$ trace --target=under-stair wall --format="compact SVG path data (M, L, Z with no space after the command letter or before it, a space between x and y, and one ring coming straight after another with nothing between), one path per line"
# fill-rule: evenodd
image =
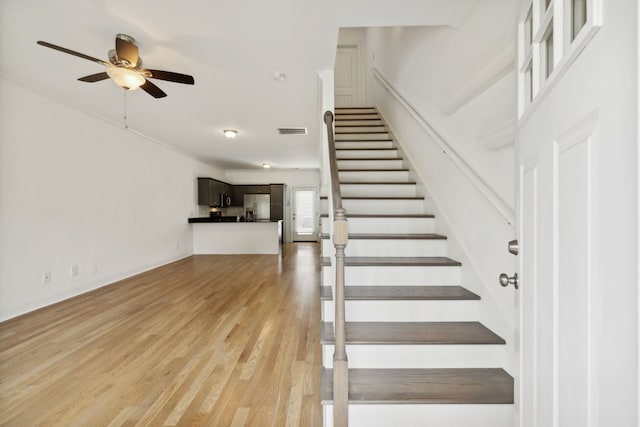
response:
M482 295L484 300L479 316L480 320L503 336L513 338L515 323L514 300L516 296L511 288L502 288L497 281L501 272L512 274L517 265L517 258L507 252L507 243L516 237L514 226L478 188L434 139L391 92L379 82L373 89L379 112L389 130L431 198L433 213L439 218L437 232L449 236L448 255L462 262L462 280L469 285L471 290ZM514 359L506 369L512 371Z

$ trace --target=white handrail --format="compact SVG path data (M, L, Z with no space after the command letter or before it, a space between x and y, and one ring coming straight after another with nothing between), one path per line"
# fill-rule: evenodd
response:
M515 216L514 212L495 192L457 153L438 133L403 97L384 77L377 68L373 68L373 74L382 84L411 115L416 121L434 140L440 147L442 151L448 155L454 163L506 220L509 225L515 224Z

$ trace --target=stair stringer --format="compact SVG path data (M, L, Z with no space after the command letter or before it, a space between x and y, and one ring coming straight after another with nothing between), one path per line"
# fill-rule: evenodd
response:
M509 271L514 267L510 265L499 266L494 277L484 277L480 273L479 262L461 237L460 231L447 219L451 217L448 211L442 209L442 204L437 194L432 191L428 182L414 162L412 153L406 150L402 140L379 106L377 106L379 114L401 156L408 165L412 175L417 183L419 191L431 200L430 208L435 216L436 232L447 236L447 256L458 260L462 263L460 275L465 287L482 297L478 311L479 321L506 339L506 345L501 366L515 378L517 373L516 367L515 328L513 306L505 306L505 296L496 294L509 292L498 285L498 275L503 271ZM504 249L506 253L507 240L505 240Z

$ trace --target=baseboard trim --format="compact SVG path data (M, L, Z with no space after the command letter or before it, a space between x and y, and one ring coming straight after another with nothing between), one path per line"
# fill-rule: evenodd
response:
M0 307L0 322L6 321L14 318L57 303L92 291L115 283L128 278L180 260L192 256L192 252L188 253L184 253L155 262L140 266L121 272L103 277L96 280L87 282L83 285L45 294L17 303L4 307Z

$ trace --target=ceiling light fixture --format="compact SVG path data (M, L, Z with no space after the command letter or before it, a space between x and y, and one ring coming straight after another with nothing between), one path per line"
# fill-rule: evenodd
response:
M237 136L238 132L237 130L231 129L226 129L223 131L224 135L228 138L234 138Z
M137 89L145 83L146 79L142 75L135 71L127 68L113 66L115 67L108 67L106 71L107 75L119 86L127 90L133 90Z
M263 163L262 166L262 167L266 169L271 168L271 164L267 163Z

